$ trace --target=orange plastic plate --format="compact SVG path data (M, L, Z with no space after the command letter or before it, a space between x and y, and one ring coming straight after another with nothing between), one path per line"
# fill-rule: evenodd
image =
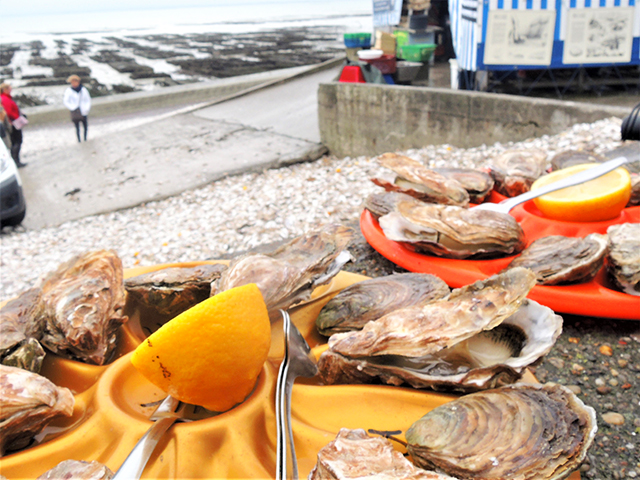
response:
M0 474L12 480L33 479L66 459L102 462L115 472L151 424L148 419L155 408L150 402L158 401L166 395L137 372L130 363L131 352L146 336L146 331L157 327L158 317L136 304L129 297L125 310L130 320L119 330L117 360L106 366L88 365L47 353L42 374L57 384L72 389L76 402L72 417L54 421L38 439L38 444L0 458ZM272 341L269 356L254 390L244 402L219 415L172 426L160 441L141 476L150 479L261 479L274 478L276 465L276 425L274 403L276 379L284 351L281 319L272 325ZM293 387L292 404L292 424L301 478L306 478L316 463L318 451L335 438L340 428L406 431L409 426L429 411L456 397L430 391L379 385L321 385L317 379L298 379ZM291 319L316 353L326 347L326 338L316 333L315 320L320 310L333 295L347 286L368 277L341 271L316 301L290 309ZM132 268L124 273L127 278L164 266ZM523 381L537 382L528 371ZM569 479L580 480L580 473L575 471ZM394 447L405 454L405 449L397 443ZM182 265L193 266L201 261Z
M405 244L388 240L385 236L376 219L365 209L360 218L361 230L368 243L377 251L395 264L413 272L434 274L444 280L449 286L457 288L498 273L512 261L513 256L490 260L463 260L443 258L415 252ZM627 294L612 288L607 279L604 267L592 281L574 285L552 286L535 286L527 297L558 312L587 316L635 320L640 320L640 297ZM551 235L561 235L575 237L582 237L592 233L606 234L608 226L615 224L640 222L640 207L627 208L615 219L604 222L563 222L544 218L531 201L515 208L510 212L523 228L529 244L538 238ZM505 198L493 192L490 202L498 202Z

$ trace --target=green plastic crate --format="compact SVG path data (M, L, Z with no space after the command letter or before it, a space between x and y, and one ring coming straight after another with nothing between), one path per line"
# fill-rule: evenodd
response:
M412 44L410 45L404 45L399 48L398 55L401 58L408 61L419 62L427 62L431 57L436 48L436 44Z
M343 37L346 48L369 48L371 45L371 33L345 33Z
M395 30L393 33L396 38L397 49L398 48L400 48L408 43L409 39L409 34L407 31L401 30Z

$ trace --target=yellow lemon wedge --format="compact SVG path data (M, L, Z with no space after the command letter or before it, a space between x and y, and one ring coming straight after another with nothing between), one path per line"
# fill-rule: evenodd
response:
M269 315L261 293L256 284L249 284L222 292L198 304L166 323L138 346L132 355L131 362L138 371L154 384L174 397L184 402L201 406L217 412L224 412L241 402L251 393L268 355L271 339Z
M569 187L544 195L533 200L535 204L545 217L558 220L576 222L591 222L602 221L616 218L625 207L629 200L631 193L631 176L625 168L618 168L602 176L579 185ZM555 171L536 180L531 187L532 191L597 165L597 163L576 165Z

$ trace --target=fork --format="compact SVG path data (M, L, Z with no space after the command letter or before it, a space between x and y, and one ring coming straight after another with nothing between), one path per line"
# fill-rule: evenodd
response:
M171 396L167 396L150 417L150 420L156 421L140 439L112 478L112 480L132 480L139 479L149 459L161 437L178 419L183 418L187 405Z
M275 404L277 431L276 480L292 479L297 480L298 476L297 461L291 423L291 394L294 381L298 377L312 377L316 375L318 370L315 360L306 341L292 322L288 313L280 309L283 319L283 324L285 351L283 360L280 367L277 380Z
M558 190L583 183L601 176L629 162L626 157L618 157L618 158L608 161L560 180L535 190L531 190L515 197L503 201L499 203L484 203L470 208L477 210L488 210L508 214L511 209L520 204L532 199L552 192Z

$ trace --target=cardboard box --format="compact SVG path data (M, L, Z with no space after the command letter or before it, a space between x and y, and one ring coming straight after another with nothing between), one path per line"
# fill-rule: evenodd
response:
M374 46L375 49L383 50L384 55L396 55L396 40L395 36L387 32L377 31L376 34L376 38Z

